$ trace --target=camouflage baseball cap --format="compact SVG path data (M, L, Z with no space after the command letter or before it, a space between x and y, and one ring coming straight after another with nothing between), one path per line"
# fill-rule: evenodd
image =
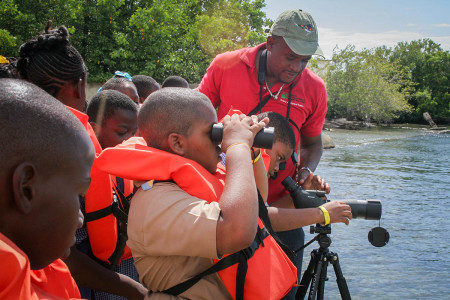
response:
M303 11L300 9L295 9L291 10L288 10L281 13L271 27L270 32L273 35L279 36L283 37L290 49L298 55L319 55L324 57L323 53L318 44L318 33L316 24L311 15L307 12Z

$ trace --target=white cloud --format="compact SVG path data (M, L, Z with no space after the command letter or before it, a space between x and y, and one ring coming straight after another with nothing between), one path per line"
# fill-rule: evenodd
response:
M436 27L445 28L450 27L450 24L447 24L444 23L440 24L432 24L432 26Z
M416 32L411 32L389 31L377 33L362 33L364 32L349 33L339 32L331 28L319 28L319 43L327 59L331 59L333 50L336 46L340 49L344 49L346 45L351 44L355 46L357 50L361 50L364 48L368 49L380 46L394 47L399 42L408 42L420 39L429 38L440 44L444 50L450 50L450 36L434 37L424 36L423 34Z

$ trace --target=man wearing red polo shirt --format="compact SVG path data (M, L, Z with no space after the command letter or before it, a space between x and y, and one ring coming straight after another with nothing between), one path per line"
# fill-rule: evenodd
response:
M272 206L285 207L294 207L289 195L280 182L288 176L297 177L300 184L307 189L321 189L329 192L329 187L320 176L313 176L312 172L316 169L321 157L323 149L321 133L327 110L327 94L323 80L306 67L313 54L324 56L318 44L318 36L316 24L310 14L299 9L284 11L277 19L271 28L267 42L252 48L245 48L218 55L210 65L197 90L208 96L212 103L218 110L218 120L225 116L230 108L237 109L248 115L268 111L278 112L289 120L295 132L300 155L300 162L296 165L288 158L285 170L280 170L276 179L269 178L269 196L268 201ZM304 235L302 228L294 231L283 232L279 234L282 241L295 250L303 245ZM296 264L300 274L302 255L299 253ZM291 292L291 298L296 292Z

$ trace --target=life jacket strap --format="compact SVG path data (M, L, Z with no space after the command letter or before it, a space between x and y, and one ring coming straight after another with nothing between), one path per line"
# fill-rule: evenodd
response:
M247 262L254 254L261 244L263 245L263 240L270 235L266 228L258 228L258 229L255 239L249 247L225 257L209 268L194 277L161 292L176 296L181 294L198 282L201 278L223 270L238 263L238 266L236 280L236 299L243 299L244 291L245 279L248 267Z
M91 222L103 218L112 214L117 220L117 229L118 235L115 249L109 258L108 257L109 264L105 263L103 265L112 270L118 263L128 240L127 231L127 227L129 207L129 202L133 195L125 196L124 193L124 181L121 177L116 177L117 185L113 180L114 190L114 196L111 205L93 212L85 213L84 217L86 222Z
M128 214L119 207L120 206L117 200L115 198L112 203L108 206L104 208L92 212L86 213L85 213L84 217L84 221L87 222L91 222L108 216L112 214L121 222L127 223Z
M216 264L192 278L161 292L176 296L181 294L198 282L201 278L223 270L238 263L238 266L236 278L236 300L244 299L244 293L245 279L248 267L247 261L252 257L261 244L264 248L264 239L270 235L272 235L275 240L290 259L294 261L295 257L295 253L284 244L281 241L273 229L269 218L267 208L262 197L258 190L259 217L264 224L263 228L258 228L255 238L251 245L247 248L225 257L217 262Z
M291 262L295 264L296 253L290 249L287 245L282 242L273 228L268 214L268 211L263 199L258 190L258 195L259 213L259 217L264 224L265 228L269 231L270 234L285 253L289 258Z

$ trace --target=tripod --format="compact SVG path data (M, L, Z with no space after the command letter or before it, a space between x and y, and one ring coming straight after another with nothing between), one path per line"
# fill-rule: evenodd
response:
M347 284L340 267L338 256L335 252L330 252L328 248L331 243L331 238L326 235L331 233L331 225L323 226L317 224L316 226L311 226L311 233L319 233L316 237L305 245L305 247L312 243L316 239L318 242L320 247L311 252L311 259L307 268L303 275L298 289L296 295L296 299L304 299L309 285L311 284L308 299L311 300L318 299L322 300L324 296L325 281L327 281L327 269L329 262L333 265L340 294L342 299L349 300L351 299Z

